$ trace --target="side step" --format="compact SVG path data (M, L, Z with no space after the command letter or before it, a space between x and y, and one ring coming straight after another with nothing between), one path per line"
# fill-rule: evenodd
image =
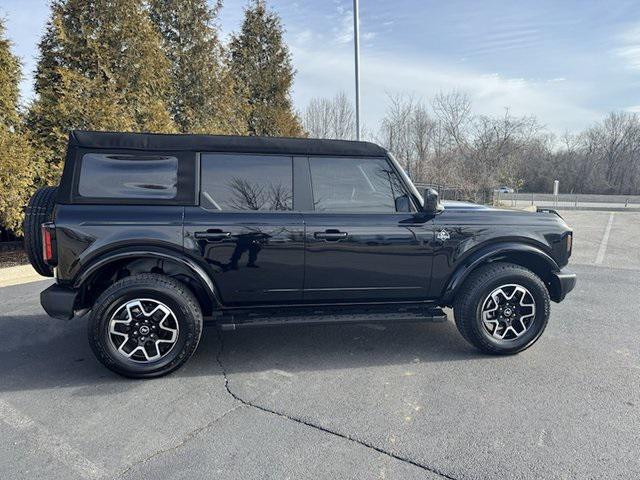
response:
M372 323L377 322L384 323L407 322L443 322L447 320L447 316L439 307L419 306L402 307L396 306L383 308L377 307L324 307L320 308L296 307L284 309L243 310L225 313L210 319L215 321L222 330L233 330L243 327L287 325L307 325L353 323Z

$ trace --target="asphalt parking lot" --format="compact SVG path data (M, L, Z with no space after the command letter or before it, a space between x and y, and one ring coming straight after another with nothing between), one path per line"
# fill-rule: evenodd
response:
M534 347L517 356L500 358L481 355L462 340L452 321L434 324L320 326L245 330L221 333L208 327L197 353L185 367L169 377L148 381L129 381L109 372L95 360L87 344L85 324L80 320L65 322L47 319L39 305L37 297L48 281L0 288L0 478L7 479L139 479L235 478L317 479L640 478L640 248L640 213L563 212L576 231L572 267L580 276L575 292L563 303L552 305L552 318L544 335Z

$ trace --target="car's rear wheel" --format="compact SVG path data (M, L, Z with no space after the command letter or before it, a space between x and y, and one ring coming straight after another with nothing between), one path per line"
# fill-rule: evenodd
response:
M544 283L535 273L521 266L507 263L494 263L482 267L472 273L462 286L454 304L454 314L457 327L465 339L483 352L493 354L512 354L517 353L529 347L538 340L546 327L550 313L550 300L548 291Z
M41 225L52 220L58 189L57 187L42 187L35 192L26 208L23 226L25 250L27 254L29 261L35 270L41 275L50 277L53 276L53 268L45 263L43 256L43 250L41 230Z
M141 274L122 279L111 286L98 298L91 313L89 321L89 341L96 356L106 367L119 374L135 378L148 378L162 376L175 370L185 363L195 351L201 337L203 320L199 304L189 289L182 283L170 277L157 274Z

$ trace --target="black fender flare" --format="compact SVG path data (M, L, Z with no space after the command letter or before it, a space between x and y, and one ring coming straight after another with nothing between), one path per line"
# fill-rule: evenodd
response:
M548 268L550 272L559 272L560 268L556 261L547 253L537 246L525 243L511 242L501 242L481 247L463 259L451 275L441 296L442 303L446 305L451 305L457 291L471 273L473 271L480 266L489 262L499 260L511 254L525 254L534 257Z
M191 258L181 253L174 251L139 249L122 249L104 254L93 260L82 268L77 274L72 284L75 289L80 289L84 283L102 268L114 262L122 260L141 258L154 258L176 262L186 267L201 283L213 304L213 305L222 306L216 286L204 268Z

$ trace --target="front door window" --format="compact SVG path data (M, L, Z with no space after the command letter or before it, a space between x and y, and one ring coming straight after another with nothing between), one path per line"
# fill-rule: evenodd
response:
M310 164L315 212L394 213L400 211L410 211L410 204L397 175L385 159L372 159L336 158L316 157L309 160Z

